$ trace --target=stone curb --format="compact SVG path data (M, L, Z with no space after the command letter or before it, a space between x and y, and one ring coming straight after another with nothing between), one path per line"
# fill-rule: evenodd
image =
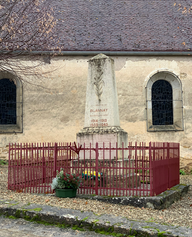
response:
M176 201L180 200L186 193L187 195L190 185L178 184L170 189L156 196L152 197L113 197L103 196L83 195L77 195L78 198L87 199L97 200L100 201L114 204L131 205L131 206L148 208L157 209L159 210L168 208L168 207Z
M85 229L86 230L91 230L95 231L99 229L107 232L111 232L128 235L145 236L155 236L188 237L192 237L192 229L176 226L162 225L152 222L144 222L129 220L123 217L114 216L103 214L105 215L98 215L91 212L84 212L76 210L55 207L44 205L17 203L16 201L12 201L0 200L0 214L7 216L13 216L19 218L23 218L27 220L38 221L43 221L52 224L64 224L70 226L77 226Z

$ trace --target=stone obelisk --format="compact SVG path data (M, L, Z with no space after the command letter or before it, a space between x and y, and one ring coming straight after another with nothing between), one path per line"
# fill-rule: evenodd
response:
M77 143L90 147L90 142L94 147L96 142L98 142L100 146L104 141L106 148L110 142L112 147L116 147L116 142L120 148L124 142L124 147L126 147L128 143L128 134L120 126L119 116L118 101L116 83L115 75L114 70L114 60L107 56L103 54L99 54L89 60L88 77L87 84L86 99L85 118L84 127L77 135Z

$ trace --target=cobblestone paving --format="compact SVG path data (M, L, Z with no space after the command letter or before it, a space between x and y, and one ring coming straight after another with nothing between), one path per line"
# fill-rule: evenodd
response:
M11 219L5 218L1 216L0 219L0 237L35 237L39 236L56 237L104 237L105 235L94 233L96 232L88 231L82 231L74 230L70 228L62 229L57 227L51 226L47 226L40 224L33 223L22 219Z

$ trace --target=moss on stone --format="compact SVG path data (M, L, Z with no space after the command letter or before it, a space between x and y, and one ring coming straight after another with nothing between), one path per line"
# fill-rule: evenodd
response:
M31 221L41 221L41 220L38 214L36 214L32 219L31 217Z
M17 210L15 213L15 217L18 218L22 217L21 216L21 210Z
M35 208L33 209L26 209L29 211L34 211L39 212L43 209L41 208Z
M85 229L76 225L75 225L71 228L74 230L85 231Z
M10 219L18 219L14 216L11 215L7 217Z
M11 203L13 204L9 204L8 207L14 206L20 204L18 203Z

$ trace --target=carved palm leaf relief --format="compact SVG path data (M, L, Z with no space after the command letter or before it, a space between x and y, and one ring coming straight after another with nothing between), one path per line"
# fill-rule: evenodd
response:
M101 101L101 96L103 92L103 88L104 82L102 79L103 72L99 70L98 69L97 74L94 78L94 82L93 85L94 83L95 92L97 96L99 101Z

